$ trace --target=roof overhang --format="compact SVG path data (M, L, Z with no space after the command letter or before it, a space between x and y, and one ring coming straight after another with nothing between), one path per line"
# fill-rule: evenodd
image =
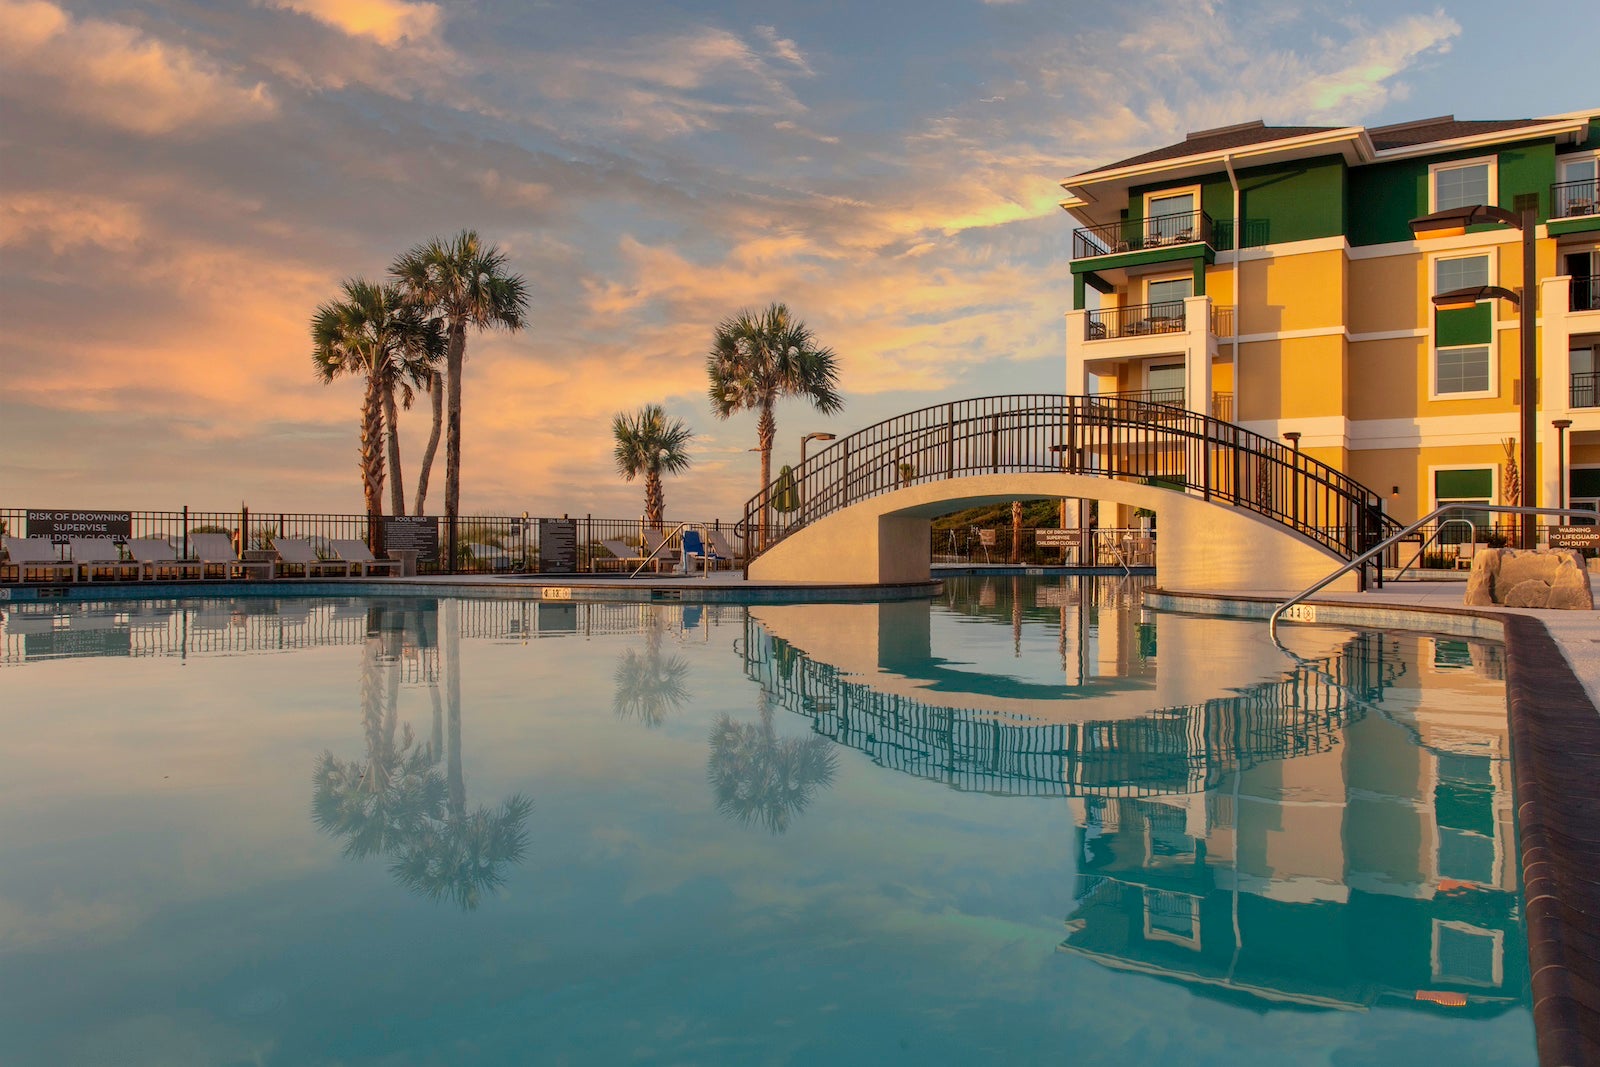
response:
M1553 138L1559 143L1581 143L1587 136L1592 112L1583 112L1536 124L1441 141L1432 141L1390 149L1375 150L1371 162L1384 162L1519 141Z
M1340 154L1351 166L1370 158L1372 149L1363 127L1351 127L1138 164L1131 166L1091 172L1065 179L1061 184L1069 195L1059 206L1091 225L1113 221L1124 204L1132 187L1158 180L1176 183L1216 172L1230 159L1237 166L1257 166Z

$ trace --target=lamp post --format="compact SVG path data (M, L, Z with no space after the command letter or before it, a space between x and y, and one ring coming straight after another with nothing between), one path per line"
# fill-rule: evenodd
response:
M1465 234L1470 226L1494 223L1522 231L1522 287L1515 291L1495 286L1472 287L1435 295L1431 300L1435 308L1447 310L1474 306L1489 297L1511 300L1519 310L1521 392L1519 399L1521 438L1522 497L1519 504L1531 508L1537 507L1536 448L1537 420L1537 340L1535 332L1537 207L1529 206L1516 213L1491 205L1471 205L1442 210L1410 221L1410 228L1418 241ZM1521 549L1534 549L1537 543L1537 523L1530 514L1521 520Z
M1568 476L1566 470L1566 454L1565 443L1566 433L1573 420L1569 419L1557 419L1552 421L1552 426L1558 431L1558 508L1567 509ZM1561 516L1561 525L1568 525L1570 517Z
M832 441L836 439L836 435L828 432L813 432L802 436L800 443L800 467L803 471L806 460L807 444L812 441ZM797 474L796 483L797 495L803 508L804 502L804 476Z
M1284 439L1290 442L1294 452L1293 473L1291 484L1291 513L1293 521L1298 525L1299 517L1299 470L1300 440L1303 434L1298 431L1290 431L1282 434Z

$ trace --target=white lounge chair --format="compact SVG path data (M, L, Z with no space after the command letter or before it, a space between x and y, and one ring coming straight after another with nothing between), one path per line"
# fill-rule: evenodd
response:
M80 580L91 581L101 578L120 580L130 577L135 580L139 579L141 567L136 561L124 559L119 548L111 538L105 537L90 538L69 538L71 562L78 570Z
M350 575L350 564L341 560L327 560L320 558L310 540L278 537L273 539L273 546L279 557L280 567L287 570L298 569L301 575L308 578L322 576L330 573L345 578Z
M163 577L188 578L199 579L203 577L205 566L200 560L180 559L171 543L165 539L149 538L136 538L129 541L127 545L128 551L140 568L140 577L152 580Z
M375 572L385 572L391 576L398 575L400 567L399 560L378 559L373 555L366 543L358 539L331 539L329 545L340 561L347 563L361 577L371 576Z
M612 560L600 559L594 562L599 563L610 563L614 562L624 569L631 569L646 561L642 550L621 540L603 540L599 542L614 558Z
M664 567L669 570L675 568L679 558L679 552L668 547L672 536L661 530L645 529L643 533L643 552L648 557L653 568L659 573Z
M271 579L274 574L274 564L270 561L249 561L241 559L235 551L230 537L225 534L214 533L197 533L189 535L189 546L194 556L202 565L202 577L216 576L225 579L240 577Z
M733 546L722 531L708 528L703 530L706 546L709 551L708 562L713 570L719 564L728 568L742 567L745 562L742 553Z
M16 580L21 582L75 580L76 568L74 564L61 560L51 540L43 537L31 538L4 536L3 541L9 560L9 567L16 569Z

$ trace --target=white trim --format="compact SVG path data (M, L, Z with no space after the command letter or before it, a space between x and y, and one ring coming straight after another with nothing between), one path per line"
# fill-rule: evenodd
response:
M1346 235L1272 244L1239 250L1239 258L1241 262L1264 260L1297 255L1350 249Z
M1352 343L1406 339L1425 339L1430 336L1430 331L1425 328L1406 329L1347 334L1347 339Z
M1475 248L1489 245L1520 244L1522 235L1517 229L1504 228L1446 238L1435 238L1424 241L1413 240L1351 247L1347 254L1350 259L1357 260ZM1547 235L1542 224L1536 235L1536 239L1545 239Z
M1343 326L1336 326L1243 335L1239 337L1240 344L1332 336L1348 337L1347 329Z
M1500 320L1497 300L1479 301L1490 306L1491 335L1485 342L1447 346L1446 350L1453 351L1469 348L1487 347L1487 389L1444 393L1438 390L1438 356L1440 349L1435 336L1437 311L1428 299L1437 292L1437 268L1440 261L1466 259L1484 259L1486 267L1486 285L1498 285L1498 257L1492 249L1470 249L1429 250L1424 257L1426 277L1425 297L1423 306L1428 364L1427 373L1427 398L1431 403L1499 397L1499 368L1497 330ZM1430 171L1430 191L1433 185Z
M1513 411L1484 414L1383 419L1352 420L1348 426L1349 448L1353 451L1435 448L1474 445L1498 445L1505 436L1517 433L1520 417Z
M1499 203L1498 188L1498 155L1492 155L1430 164L1428 176L1428 213L1440 210L1437 204L1437 179L1439 174L1446 171L1464 169L1482 166L1486 168L1487 193L1485 203L1493 205Z
M1270 154L1287 149L1310 147L1355 140L1365 135L1365 128L1355 126L1298 137L1284 138L1222 150L1216 150L1113 169L1089 172L1063 179L1060 183L1062 187L1070 191L1087 185L1103 183L1124 178L1134 178L1203 163L1220 163L1227 157L1238 159Z

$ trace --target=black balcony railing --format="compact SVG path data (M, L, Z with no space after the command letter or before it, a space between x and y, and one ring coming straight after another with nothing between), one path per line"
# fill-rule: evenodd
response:
M1185 389L1180 388L1108 392L1094 394L1098 397L1135 401L1143 403L1164 405L1186 409ZM1210 412L1211 418L1232 422L1233 397L1231 393L1213 392Z
M1214 222L1204 211L1186 213L1154 216L1146 219L1132 219L1096 226L1079 228L1074 231L1073 258L1079 259L1195 243L1211 244L1214 238Z
M1089 311L1086 321L1086 341L1158 334L1180 333L1186 331L1185 305L1181 299L1150 304L1135 305Z
M1583 372L1570 374L1569 393L1569 408L1585 408L1600 407L1600 373L1592 372Z
M1600 180L1586 179L1584 180L1556 183L1551 186L1552 218L1593 215L1600 211Z
M1569 311L1587 311L1600 310L1600 278L1592 277L1572 277L1570 284Z
M1233 337L1235 330L1235 308L1231 305L1211 305L1211 333L1217 337Z

